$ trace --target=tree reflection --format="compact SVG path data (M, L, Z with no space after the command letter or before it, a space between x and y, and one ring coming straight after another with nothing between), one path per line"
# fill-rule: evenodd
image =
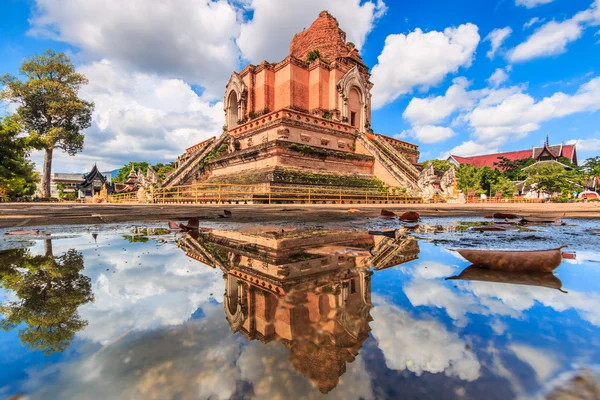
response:
M93 300L90 279L80 273L85 268L82 253L72 249L59 256L53 256L51 241L47 240L45 244L46 255L32 255L28 249L16 249L0 252L0 288L13 292L15 300L8 300L0 305L0 314L4 315L4 320L0 321L0 327L7 332L22 324L26 324L19 331L19 339L29 348L42 351L47 355L66 350L75 334L86 326L88 322L82 319L77 311L78 307Z

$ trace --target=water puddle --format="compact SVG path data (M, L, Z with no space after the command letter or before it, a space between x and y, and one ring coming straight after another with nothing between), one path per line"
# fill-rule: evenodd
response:
M21 394L33 399L88 398L164 399L169 398L313 398L374 399L378 398L485 399L538 398L566 385L576 374L595 377L600 360L600 266L596 221L565 221L567 225L535 226L530 230L480 231L469 228L483 226L480 219L428 218L416 225L377 219L323 226L290 226L283 223L250 227L223 220L189 232L171 232L165 224L43 228L39 234L4 236L0 244L0 369L0 398ZM477 267L460 255L455 249L552 249L568 244L570 253L553 272L508 272ZM411 228L401 234L394 233L400 227Z

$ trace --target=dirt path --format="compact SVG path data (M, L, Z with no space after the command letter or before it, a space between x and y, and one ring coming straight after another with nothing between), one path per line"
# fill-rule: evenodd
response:
M559 216L567 218L600 218L600 203L558 204L461 204L365 205L188 205L124 205L102 204L58 204L54 203L42 204L2 203L0 207L0 228L50 225L61 224L99 224L136 221L157 222L199 216L210 219L216 218L225 208L232 211L234 221L246 223L260 223L285 220L292 222L326 222L345 221L378 216L382 207L397 212L415 210L426 216L483 216L499 212L504 212L527 216ZM348 212L354 208L357 212Z

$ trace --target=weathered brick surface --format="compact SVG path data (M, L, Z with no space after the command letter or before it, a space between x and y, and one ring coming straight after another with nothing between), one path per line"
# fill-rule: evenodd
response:
M302 32L295 35L290 44L290 54L295 57L305 61L308 52L315 50L319 50L321 58L329 62L333 62L340 57L351 57L363 62L355 49L351 45L346 43L346 34L343 30L339 28L337 20L326 11L322 11L310 27Z

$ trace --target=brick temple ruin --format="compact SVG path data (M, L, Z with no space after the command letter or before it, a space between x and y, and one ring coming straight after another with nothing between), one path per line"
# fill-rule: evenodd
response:
M368 189L385 187L397 188L411 195L420 194L418 161L419 157L419 146L372 132L371 123L371 90L370 73L354 45L346 40L346 33L339 28L338 21L324 10L308 29L294 36L290 44L290 54L278 63L263 62L259 65L247 65L242 71L233 73L226 86L224 99L225 123L222 134L190 147L177 161L177 169L160 184L165 187L196 183L249 184L262 186L303 185Z

